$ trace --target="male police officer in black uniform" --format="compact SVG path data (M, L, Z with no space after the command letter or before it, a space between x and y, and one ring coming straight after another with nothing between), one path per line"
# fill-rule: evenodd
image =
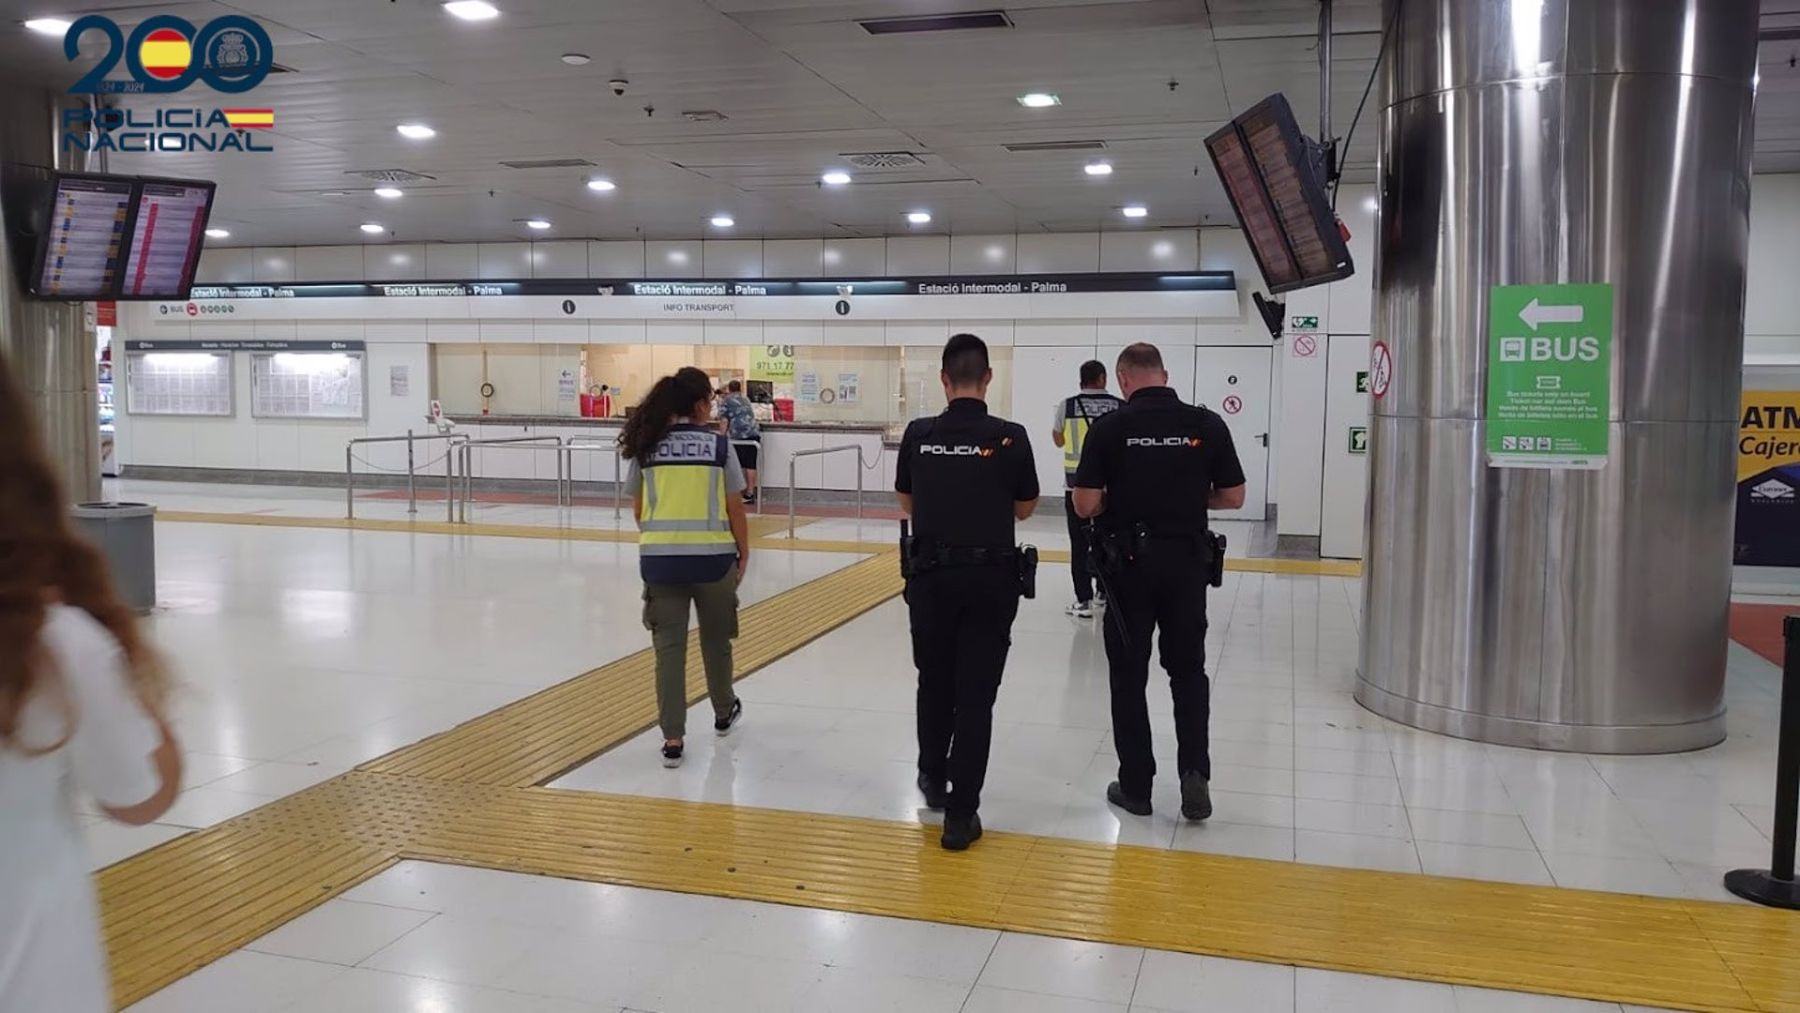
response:
M1243 506L1245 478L1225 422L1211 410L1182 403L1170 388L1159 350L1149 344L1134 344L1120 354L1116 372L1127 406L1093 422L1074 483L1076 511L1097 521L1101 577L1108 590L1110 616L1105 628L1119 778L1107 788L1108 801L1130 813L1149 816L1155 767L1145 693L1153 632L1160 631L1161 662L1171 679L1183 816L1196 821L1210 817L1209 685L1203 668L1207 572L1218 560L1208 531L1207 508L1230 510Z
M1021 596L1021 559L1014 542L1015 522L1032 514L1040 493L1031 448L1023 427L988 414L984 398L992 376L986 344L972 334L957 334L944 347L941 375L949 404L943 415L910 423L901 442L895 483L902 508L914 521L907 588L915 663L919 673L917 704L919 785L929 807L946 810L941 844L948 850L964 850L983 834L976 812L988 762L994 705Z

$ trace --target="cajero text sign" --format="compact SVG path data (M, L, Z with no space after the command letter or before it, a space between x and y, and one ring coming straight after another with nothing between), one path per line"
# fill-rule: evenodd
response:
M1596 469L1605 466L1608 451L1614 295L1611 284L1498 285L1491 289L1488 342L1488 376L1485 411L1488 466L1557 469Z

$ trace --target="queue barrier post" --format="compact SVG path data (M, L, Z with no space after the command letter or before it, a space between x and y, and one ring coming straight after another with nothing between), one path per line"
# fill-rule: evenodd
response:
M1775 812L1771 863L1769 869L1739 869L1726 874L1723 885L1735 895L1761 905L1800 910L1800 885L1795 878L1796 846L1796 823L1800 816L1800 614L1784 618L1784 659L1778 745Z

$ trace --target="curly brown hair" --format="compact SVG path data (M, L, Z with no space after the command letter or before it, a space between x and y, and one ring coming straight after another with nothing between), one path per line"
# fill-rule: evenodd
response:
M4 356L0 356L0 593L0 747L54 748L60 743L33 743L27 747L15 741L22 709L51 667L40 637L51 605L58 602L83 609L109 631L122 647L134 687L147 704L160 712L169 685L165 667L142 635L135 615L116 595L105 559L72 528L68 500L37 432L24 391L18 385ZM79 716L71 714L64 738Z

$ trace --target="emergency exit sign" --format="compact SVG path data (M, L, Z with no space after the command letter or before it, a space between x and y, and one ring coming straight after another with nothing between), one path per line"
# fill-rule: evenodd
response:
M1370 375L1369 371L1357 371L1355 375L1355 392L1359 394L1365 394L1369 393L1369 379Z
M1367 453L1368 447L1368 427L1351 427L1348 432L1348 453L1355 455L1363 455Z
M1292 316L1291 321L1291 329L1297 331L1317 331L1319 327L1319 318L1315 315L1312 316Z

